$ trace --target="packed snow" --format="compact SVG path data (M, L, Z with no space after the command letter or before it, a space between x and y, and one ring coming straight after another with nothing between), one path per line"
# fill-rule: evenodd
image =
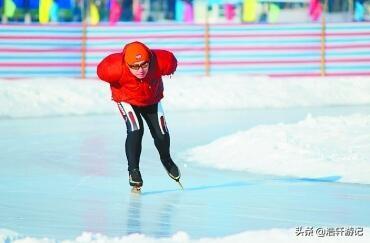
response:
M355 105L370 105L370 77L329 77L323 78L319 77L295 78L271 78L263 76L231 76L197 77L175 76L164 78L165 91L163 103L165 110L170 111L211 110L261 108L280 108L322 106ZM85 80L66 78L53 79L40 78L36 79L0 79L0 118L12 118L75 115L102 114L117 112L116 107L111 101L109 85L96 79Z
M370 238L370 228L354 227L354 230L348 230L348 232L353 232L353 235L345 235L348 228L344 227L345 229L343 235L336 236L317 233L318 228L314 229L312 235L310 235L309 231L299 231L296 229L277 229L253 231L248 231L229 236L217 238L212 238L192 239L184 232L179 232L168 238L154 238L141 234L135 234L119 237L110 237L100 234L94 234L86 232L83 233L75 239L71 240L63 240L59 243L243 243L247 242L260 243L272 242L281 243L292 243L296 242L305 243L345 243L349 242L354 243L367 243ZM56 243L56 240L47 238L36 238L21 236L14 232L7 230L0 230L0 243ZM323 228L324 231L328 230L327 228ZM300 235L299 232L305 233Z
M272 175L315 178L332 177L338 177L341 182L348 182L370 184L370 145L369 141L370 127L370 115L358 115L334 117L313 117L309 115L306 119L295 124L260 125L246 131L242 131L216 140L209 144L194 148L187 152L188 160L196 161L202 164L222 169L239 170Z

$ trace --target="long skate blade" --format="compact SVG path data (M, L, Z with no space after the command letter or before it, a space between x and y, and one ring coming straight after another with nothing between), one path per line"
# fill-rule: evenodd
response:
M180 181L176 181L179 185L182 190L184 190L184 189Z

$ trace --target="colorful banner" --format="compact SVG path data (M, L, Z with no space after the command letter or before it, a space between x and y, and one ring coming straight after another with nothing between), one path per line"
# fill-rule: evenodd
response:
M181 22L182 22L184 18L183 14L184 10L184 5L182 0L176 0L175 11L175 17L176 21Z
M184 22L188 23L193 22L194 19L193 14L193 7L191 3L189 2L184 2L184 13L183 11L184 17Z
M224 15L226 19L226 20L230 21L233 20L236 14L234 9L234 5L229 3L225 3L227 4L224 4Z
M122 11L122 9L120 5L117 0L111 0L110 3L110 8L109 21L111 25L113 25L120 20L121 15Z
M270 5L269 3L268 16L268 22L271 23L276 23L278 20L280 12L280 8L277 4L271 3Z
M53 2L52 3L50 11L50 21L53 22L58 22L59 17L58 13L59 11L59 7L57 3Z
M208 11L207 7L207 3L205 1L201 0L195 0L193 4L194 10L194 16L195 22L200 23L204 23L206 21L207 11Z
M13 17L16 9L16 7L15 3L11 0L5 0L4 3L5 7L4 5L4 15L7 17Z
M365 8L363 4L363 1L357 0L356 0L355 5L355 13L354 17L355 21L364 21L365 13Z
M52 6L53 2L53 0L40 0L39 11L39 21L41 24L45 24L49 22L50 18L50 10Z
M91 3L90 6L90 24L95 25L99 23L100 19L99 12L98 8L95 3Z
M256 22L257 18L257 0L244 0L243 5L243 13L242 20L245 22Z
M144 9L142 5L140 0L134 0L133 3L133 18L135 22L139 22L143 20L143 11Z
M310 0L309 9L309 14L312 21L316 21L320 19L322 12L322 7L320 1L321 0Z

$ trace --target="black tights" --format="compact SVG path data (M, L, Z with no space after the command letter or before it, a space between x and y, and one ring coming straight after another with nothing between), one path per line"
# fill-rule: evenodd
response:
M166 123L164 116L163 110L160 103L155 104L143 107L134 106L124 102L119 102L118 106L123 117L125 119L127 131L127 136L125 144L125 148L128 164L128 170L139 169L139 165L142 146L142 139L144 132L143 117L148 126L155 145L159 153L162 164L170 160L171 160L170 153L170 138Z

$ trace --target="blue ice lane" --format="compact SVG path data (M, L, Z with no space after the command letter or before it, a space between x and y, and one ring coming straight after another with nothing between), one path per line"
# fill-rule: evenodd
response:
M170 236L180 230L188 232L192 238L227 235L249 230L306 226L369 226L370 204L370 187L365 185L338 183L336 175L325 178L290 178L259 175L242 172L222 171L189 163L183 160L183 153L186 149L213 141L220 137L263 124L294 123L303 119L307 114L333 116L359 113L370 114L370 107L350 107L304 108L291 109L184 112L166 112L167 120L171 135L172 154L182 171L185 190L181 191L175 182L168 177L160 163L146 126L141 164L144 186L141 195L131 193L128 183L124 152L125 125L119 115L44 118L0 120L0 147L5 148L0 155L1 166L0 175L0 228L7 228L28 236L60 239L71 239L86 231L104 234L110 236L120 236L132 233L141 233L156 237Z

